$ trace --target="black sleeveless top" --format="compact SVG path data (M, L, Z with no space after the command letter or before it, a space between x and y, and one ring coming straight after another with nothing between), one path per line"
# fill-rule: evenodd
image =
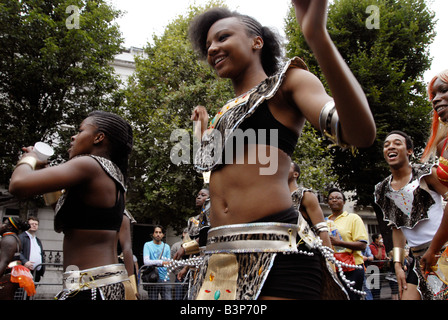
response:
M89 155L93 158L98 161L107 174L114 180L117 190L115 206L108 208L102 208L89 206L84 203L80 197L79 193L74 189L69 190L61 196L56 207L56 215L54 223L55 232L60 232L66 229L106 230L110 230L119 231L122 222L125 205L124 195L125 190L123 177L118 167L108 159Z
M196 153L194 162L196 171L201 173L218 169L226 162L230 150L225 148L231 147L235 147L234 139L240 139L238 129L241 129L244 138L249 137L251 133L247 134L248 129L254 129L257 140L255 143L259 144L272 145L272 136L270 130L274 129L278 139L278 148L282 150L290 156L293 152L298 139L297 134L288 129L275 119L268 108L267 101L273 98L282 84L287 72L290 68L299 68L307 70L307 66L301 59L296 57L285 64L280 72L266 79L253 89L241 96L227 102L220 110L212 120L209 127L202 136L201 141L201 146ZM260 129L266 129L266 138L263 142L263 133ZM249 139L247 143L252 143Z
M273 146L283 151L288 155L291 156L298 141L298 135L296 134L277 120L272 114L268 106L267 101L264 101L257 109L252 116L248 118L238 127L243 130L251 129L255 130L258 144L261 144L260 139L260 135L262 131L266 133L265 145Z

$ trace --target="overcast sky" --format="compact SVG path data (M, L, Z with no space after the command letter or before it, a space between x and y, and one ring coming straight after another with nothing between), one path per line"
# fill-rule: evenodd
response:
M124 45L127 47L136 47L143 48L152 38L153 34L162 34L165 26L169 24L172 20L180 14L186 13L189 6L192 4L200 5L209 2L205 0L162 0L158 1L150 0L106 0L116 8L124 12L123 17L117 21L119 25L125 41ZM231 8L254 17L261 23L266 26L277 28L278 32L282 32L290 0L226 0L227 5ZM448 12L448 0L428 0L429 6L436 12L437 26L437 35L431 47L430 53L433 58L433 62L430 70L425 73L425 81L429 81L432 77L441 71L448 68L448 63L446 60L448 49L448 19L443 19L442 14Z

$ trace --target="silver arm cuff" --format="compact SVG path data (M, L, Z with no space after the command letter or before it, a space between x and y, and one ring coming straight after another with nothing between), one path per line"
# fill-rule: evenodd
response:
M339 117L335 106L334 99L325 104L321 111L319 118L319 125L321 133L328 138L337 145L347 149L348 145L343 142L341 138L341 135L339 121Z
M320 222L310 228L317 234L318 234L322 232L328 232L328 227L326 222Z

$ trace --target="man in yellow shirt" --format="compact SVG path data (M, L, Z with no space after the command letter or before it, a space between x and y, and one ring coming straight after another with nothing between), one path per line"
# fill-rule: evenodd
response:
M336 259L344 259L346 263L363 266L364 261L361 252L365 249L368 242L367 232L363 221L357 214L348 212L343 210L345 203L345 195L338 189L333 188L329 190L328 203L332 213L328 218L329 222L333 221L341 237L334 236L330 236L331 241L334 248ZM356 269L352 268L343 271L346 278L355 282L354 289L362 290L364 278L364 267ZM360 300L360 295L354 293L350 290L348 290L349 295L351 300Z

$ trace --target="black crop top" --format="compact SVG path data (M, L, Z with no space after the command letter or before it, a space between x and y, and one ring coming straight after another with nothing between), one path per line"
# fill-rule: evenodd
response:
M258 107L256 111L241 124L239 128L243 130L254 129L257 137L257 143L260 143L259 139L260 129L265 129L266 135L266 145L274 146L285 152L287 155L291 156L294 150L298 140L298 136L292 131L277 120L272 114L268 106L268 103L265 101ZM275 138L271 134L270 130L274 129L277 133L278 145L276 146L274 142Z
M106 230L112 230L119 231L122 222L125 205L124 195L125 190L121 180L122 176L118 168L110 161L104 158L90 156L98 161L104 170L115 182L117 190L115 206L108 208L102 208L89 206L84 203L75 189L68 190L59 200L56 209L57 213L54 222L55 231L60 232L66 229Z
M240 139L238 130L243 133L243 138L248 141L243 143L246 145L255 143L259 145L268 144L276 147L283 151L288 155L292 155L298 140L298 134L287 128L274 118L268 107L267 101L274 97L278 90L281 86L288 70L292 68L299 68L307 70L306 64L299 58L294 58L285 63L281 71L274 75L267 78L257 86L248 92L238 97L227 102L219 111L211 121L209 127L202 136L201 141L201 146L196 152L194 161L196 170L201 173L212 171L222 167L223 163L233 163L228 161L236 159L231 152L233 143L233 152L238 145L233 142ZM274 138L279 138L271 140L270 130L276 130ZM255 134L256 142L251 142L252 138ZM265 133L256 129L264 129ZM274 145L276 140L278 140L278 145ZM255 133L250 131L249 129L254 129ZM262 139L266 134L266 140Z

